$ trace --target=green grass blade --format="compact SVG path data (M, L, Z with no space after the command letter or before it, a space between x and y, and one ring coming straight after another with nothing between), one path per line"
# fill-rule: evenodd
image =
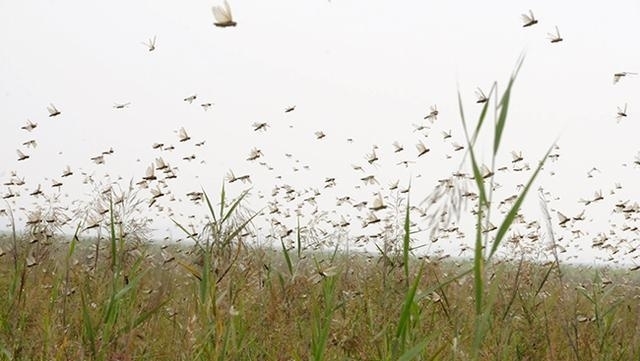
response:
M508 85L503 95L499 105L500 112L495 126L494 142L493 151L494 156L496 155L498 150L505 125L509 108L511 92L512 88L518 73L523 63L524 59L524 54L521 54L515 69L511 77Z
M468 130L464 116L462 101L460 92L458 90L458 101L459 109L462 120L465 136L467 143L467 147L471 160L473 173L475 182L479 192L479 196L482 204L488 204L486 192L482 175L475 156L474 148L475 138L479 132L481 124L483 123L486 112L487 111L483 112L481 116L478 121L478 125L474 134L473 140L469 137Z
M484 264L484 257L482 237L481 229L482 215L482 210L479 210L477 215L476 226L476 231L473 268L474 278L475 306L475 311L476 315L480 315L482 311L484 288L483 278ZM480 206L480 199L477 204Z
M411 313L411 309L414 303L416 292L423 273L423 266L421 266L411 288L407 292L401 312L393 344L393 354L396 355L404 351L407 335L409 328L409 324Z
M212 216L213 224L218 224L217 220L216 215L209 197L208 197L207 193L203 190L204 197L210 214ZM222 192L224 196L224 185L223 187L223 191ZM221 213L223 209L221 207Z
M82 318L83 324L83 332L89 344L89 349L94 360L97 356L96 341L96 337L95 330L92 324L84 293L84 291L81 291Z
M230 216L234 214L235 209L239 206L242 200L249 194L249 190L244 190L239 197L235 199L229 208L227 212L223 215L221 214L220 224L224 224L224 223Z
M111 264L112 270L115 275L117 268L117 247L116 243L115 224L115 220L113 207L113 203L110 199L110 240L111 250L110 248L111 254Z
M408 287L409 283L409 262L410 240L410 199L409 195L407 195L404 226L403 245L403 259L404 267L405 283Z
M522 204L528 192L543 166L546 160L553 149L553 145L552 145L539 163L536 169L517 199L514 203L499 227L490 251L488 257L489 259L494 255L503 239L507 233L511 225L515 219Z
M226 201L225 196L226 198L226 193L224 183L223 181L222 186L220 200L220 212L219 214L222 218L225 212L224 211ZM219 223L223 223L222 219Z
M300 218L298 215L297 222L296 236L297 248L297 257L299 261L301 258L302 247L301 245L302 241L302 237L300 223Z
M293 267L289 251L286 246L282 237L281 236L280 240L284 256L290 276L293 276Z

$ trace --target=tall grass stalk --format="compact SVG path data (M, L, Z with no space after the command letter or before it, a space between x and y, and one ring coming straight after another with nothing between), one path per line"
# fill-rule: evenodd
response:
M464 114L461 95L458 91L459 109L467 144L473 176L479 194L477 208L473 269L474 276L475 324L473 354L474 358L478 359L492 319L492 306L495 299L495 288L487 293L485 277L485 264L492 259L515 219L524 200L538 174L551 151L551 146L539 163L534 172L500 224L494 238L490 239L489 232L485 232L484 240L482 229L490 224L493 187L495 176L495 164L506 123L510 104L513 85L524 60L524 56L521 56L518 61L516 67L500 100L495 106L496 116L493 129L493 142L490 174L483 174L480 169L475 150L476 141L484 123L490 101L485 102L473 134L469 135L469 130ZM494 85L489 94L489 98L495 97L497 92L497 86ZM489 178L490 184L488 189L485 185L485 178Z
M234 295L225 292L219 293L218 286L233 269L244 247L239 235L259 213L259 211L245 219L238 219L238 207L250 191L245 191L238 197L227 205L226 192L223 184L220 194L220 203L217 213L207 193L203 191L204 199L210 215L210 220L198 238L174 219L174 223L190 237L195 240L198 258L195 264L188 262L178 262L182 267L197 280L198 300L195 309L199 331L196 336L195 359L209 360L213 359L224 360L236 351L228 349L230 341L235 335L230 334L235 331L225 321L228 316L228 311L220 308L224 297L229 297L232 306Z

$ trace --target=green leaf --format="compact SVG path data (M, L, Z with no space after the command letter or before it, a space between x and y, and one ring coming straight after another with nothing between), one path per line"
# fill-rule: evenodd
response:
M496 236L491 248L488 258L491 258L498 248L500 244L514 220L525 198L525 197L543 166L553 148L554 144L548 150L541 161L539 163L535 171L505 217L497 231Z

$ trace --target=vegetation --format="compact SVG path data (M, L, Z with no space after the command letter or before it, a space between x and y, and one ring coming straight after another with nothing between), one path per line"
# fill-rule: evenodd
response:
M16 360L378 360L620 360L640 358L639 310L636 299L640 295L640 280L619 269L587 269L554 261L544 264L529 261L524 254L507 261L496 256L549 152L544 157L493 233L486 231L492 223L492 193L496 159L507 118L512 90L521 60L499 100L495 101L496 118L493 127L492 167L487 174L479 168L474 149L492 103L486 102L474 130L469 130L461 105L460 112L467 137L468 153L477 190L475 251L472 259L440 259L418 254L412 238L413 226L408 199L400 213L401 237L388 239L375 255L336 248L314 250L305 246L313 235L297 230L293 244L280 239L280 248L263 247L249 240L251 222L258 212L249 212L241 206L246 192L230 201L223 189L216 201L203 194L209 213L207 225L198 233L176 222L176 227L184 232L189 242L158 244L144 240L145 222L135 219L135 195L109 203L106 237L95 237L85 232L97 225L81 220L73 236L41 237L47 222L37 222L23 235L14 229L0 239L0 359ZM448 211L459 209L454 198ZM497 98L495 85L487 98Z

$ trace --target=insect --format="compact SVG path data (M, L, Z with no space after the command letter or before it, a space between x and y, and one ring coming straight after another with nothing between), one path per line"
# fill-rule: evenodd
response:
M202 106L203 110L207 111L209 108L213 106L213 103L203 103L202 105L201 103L201 108Z
M487 233L493 231L497 229L497 226L496 226L490 222L485 226L483 224L482 229L482 233Z
M618 121L618 122L623 118L627 117L627 103L625 103L624 108L617 107L617 113L616 118Z
M30 132L37 127L37 123L34 123L29 120L28 119L26 125L22 126L21 129L25 130Z
M70 168L71 167L67 165L65 169L63 171L62 175L63 179L65 177L71 176L73 173Z
M590 201L593 203L604 199L603 195L601 190L594 192L594 198Z
M379 159L375 151L375 148L374 148L371 153L369 153L365 154L365 158L369 164L372 164Z
M212 7L213 15L216 21L214 24L215 26L224 28L225 27L233 27L238 24L233 20L231 9L227 1L224 1L224 6L216 6Z
M169 169L169 165L160 157L159 157L155 159L155 166L157 170L166 172L167 169Z
M35 148L37 145L37 144L36 140L32 139L32 140L27 141L23 143L22 144L28 148L31 147Z
M395 165L404 165L406 169L407 168L408 168L410 164L415 163L415 162L407 160L404 160L399 162Z
M184 142L189 140L191 139L188 135L184 127L181 127L178 134L180 143L181 142Z
M573 218L574 221L580 221L585 219L584 214L585 214L585 210L582 210L582 212L575 216Z
M424 119L429 119L432 123L436 120L439 113L436 105L432 105L430 108L430 113L425 116Z
M476 103L480 104L481 103L485 103L489 100L488 99L482 90L478 87L475 92L477 100L476 99Z
M380 220L374 213L370 213L364 221L363 219L363 228L366 228L368 225L378 223L380 222Z
M143 179L148 181L155 180L157 179L155 175L155 170L153 162L146 170L145 175L143 178Z
M150 38L148 42L143 42L141 43L147 47L149 52L154 51L156 48L156 36L152 37L154 38Z
M190 104L197 98L197 94L196 94L189 96L183 99L185 101L189 103Z
M559 31L558 27L556 25L555 30L556 28L556 32L555 34L551 33L547 33L548 37L549 38L551 43L555 43L563 41L563 39L560 34Z
M254 148L253 148L250 153L248 158L247 159L248 161L252 161L259 158L259 157L263 155L260 149Z
M252 125L254 131L260 131L258 130L266 131L268 126L270 126L265 122L254 122Z
M454 151L459 151L465 148L464 147L464 146L457 143L458 142L453 142L452 144Z
M151 188L149 189L152 195L152 200L154 200L165 195L160 188L160 186L158 186L154 189L155 188Z
M291 106L285 109L285 113L288 113L294 111L296 107L294 104L293 106Z
M122 109L129 106L132 103L128 102L126 103L114 103L114 104L113 108L118 109Z
M28 159L30 156L25 154L18 149L16 150L18 157L18 161L20 161Z
M346 227L350 225L350 222L346 220L344 216L341 216L340 222L338 224L339 227Z
M570 221L570 218L566 217L565 215L558 211L557 214L558 214L559 222L558 224L561 226L565 226L566 223Z
M100 164L105 164L104 155L98 155L100 156L96 156L91 158L90 159L95 162L93 163Z
M430 151L430 149L426 147L424 143L421 141L419 141L419 142L416 146L418 153L418 157L419 157L425 154Z
M512 158L512 163L516 163L521 161L524 159L522 155L522 152L517 152L513 151L511 152Z
M639 73L629 72L620 72L614 74L613 84L614 84L618 83L621 79L621 78L625 77L629 75L636 75Z
M380 183L376 180L374 175L369 175L360 179L366 184L364 185L371 184L378 184Z
M317 131L314 133L316 137L316 139L321 139L325 137L327 135L322 131Z
M250 177L248 174L240 176L235 176L232 170L230 170L226 177L227 181L230 183L232 183L239 180L240 181L244 183L248 182L250 183L251 182Z
M522 14L521 17L524 24L523 23L523 27L528 27L538 23L538 22L537 18L536 20L533 13L530 9L529 11L529 15L525 14Z
M394 141L393 145L394 147L394 152L396 153L401 151L405 149L404 148L398 141Z
M50 106L47 107L47 109L49 113L49 117L54 117L60 115L61 113L54 105L50 103Z
M33 267L37 265L38 265L38 263L36 259L31 255L29 255L26 260L26 266L29 267Z
M43 194L42 190L41 189L41 184L38 184L37 188L30 193L31 196L38 196Z
M484 164L483 164L480 169L480 172L483 179L489 178L490 177L494 175L494 173Z

